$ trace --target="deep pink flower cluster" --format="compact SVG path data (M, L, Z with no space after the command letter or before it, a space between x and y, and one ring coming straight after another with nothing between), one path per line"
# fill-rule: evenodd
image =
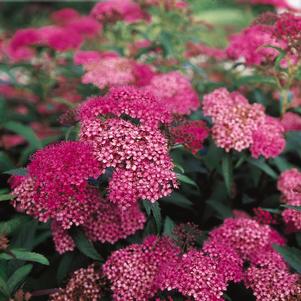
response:
M187 48L185 54L185 56L189 58L190 57L198 56L200 55L215 59L219 61L226 59L226 54L224 49L222 49L211 47L205 44L202 44L188 43L186 47Z
M230 40L230 44L227 49L227 53L229 58L237 60L238 59L243 58L248 65L258 65L267 62L272 61L279 55L279 51L273 48L266 46L271 46L278 47L283 49L287 46L285 42L274 37L273 26L260 24L251 25L251 26L239 33L232 36Z
M82 224L89 214L90 208L91 193L88 188L88 178L96 178L100 175L100 171L97 160L93 156L93 149L89 144L80 142L63 142L45 148L36 152L32 158L31 162L28 166L28 175L23 177L21 184L14 188L13 193L16 197L14 201L14 206L23 211L38 218L41 221L45 222L50 218L54 219L61 224L64 229L70 228L73 224L78 225Z
M169 111L175 114L185 115L191 113L199 108L199 99L197 94L194 90L189 80L183 75L179 72L176 71L167 73L155 75L151 80L150 84L146 88L161 100L162 105L166 107Z
M177 143L182 144L189 150L193 153L195 154L203 148L203 144L205 139L207 138L209 133L209 129L207 128L206 123L200 120L193 120L191 121L187 121L182 124L179 125L171 128L171 133L176 144Z
M62 254L69 251L73 251L75 248L75 244L72 238L68 232L68 230L64 229L57 221L53 221L51 224L51 228L52 236L55 246L56 251L60 254Z
M253 209L254 215L255 213L254 219L261 224L265 224L270 225L278 223L271 213L258 207Z
M79 118L80 120L95 119L101 115L112 114L119 117L126 115L133 119L138 119L140 123L157 129L162 124L169 124L171 121L171 115L151 93L135 87L127 86L128 87L113 88L109 91L111 92L104 97L93 97L89 99L79 107L78 111Z
M244 2L252 4L256 4L271 5L277 8L290 8L290 6L286 0L240 0L240 2Z
M92 10L91 14L96 18L102 21L113 22L118 20L122 20L128 23L132 23L141 20L148 19L148 16L144 13L139 5L132 0L106 0L97 3Z
M224 88L220 88L204 96L203 105L204 114L211 117L213 122L212 134L215 141L218 146L224 148L227 152L233 149L239 151L249 148L253 157L257 158L261 155L267 158L278 156L283 150L285 146L284 131L283 127L278 120L265 115L263 106L259 104L250 104L244 96L237 92L230 93Z
M293 206L301 206L301 172L294 168L283 172L279 178L278 183L278 189L282 192L283 196L283 201L287 204ZM295 209L291 208L287 208L282 212L282 216L286 224L292 228L296 231L301 231L301 212Z
M153 236L148 236L141 245L134 244L122 249L113 252L109 258L103 266L103 273L111 282L111 288L113 292L113 297L115 301L133 300L146 301L153 297L159 288L159 283L155 280L160 273L161 269L167 264L171 264L176 261L179 251L179 249L166 237L160 238Z
M177 187L176 174L172 171L173 164L168 154L167 141L160 131L144 125L137 126L128 121L112 118L105 120L85 120L81 122L80 140L85 141L89 141L93 143L94 147L94 155L101 164L102 172L104 172L106 168L111 167L115 169L111 180L109 184L109 200L124 208L129 206L141 199L146 199L153 202L171 193L174 187Z
M295 113L291 112L286 112L282 117L281 122L286 132L291 131L301 131L301 116Z
M102 25L95 19L89 16L80 16L77 11L70 9L64 9L54 13L52 19L59 25L51 25L38 28L30 28L18 30L10 40L6 48L7 55L14 61L31 59L35 54L34 48L30 46L36 46L40 45L49 47L54 49L57 51L65 51L78 48L83 42L85 38L94 37L102 30Z
M91 265L86 268L82 268L74 272L71 278L68 282L65 288L60 288L59 291L49 296L51 301L63 301L80 300L99 301L103 293L103 288L105 281L102 275L100 270L95 265Z

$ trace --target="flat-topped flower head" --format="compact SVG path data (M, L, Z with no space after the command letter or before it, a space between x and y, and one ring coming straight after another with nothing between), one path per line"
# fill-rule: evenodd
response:
M151 80L150 84L145 88L148 90L160 99L162 105L166 107L169 111L175 114L185 115L191 113L199 108L199 99L197 94L194 90L190 82L187 77L181 74L180 72L175 71L167 73L155 75Z
M91 208L91 198L93 194L88 186L88 178L97 178L100 174L99 163L93 155L93 147L87 143L79 142L62 142L47 147L36 152L32 157L31 161L28 166L28 175L19 178L18 185L14 185L13 193L16 197L14 201L14 206L23 211L38 218L41 221L46 222L50 217L59 222L64 229L70 228L72 224L78 225L83 223L87 217Z
M141 245L134 244L122 249L113 252L109 258L103 266L103 273L111 281L111 288L113 292L113 297L115 301L134 300L147 301L154 296L159 288L156 278L160 273L166 264L170 264L176 260L179 250L167 237L160 238L153 236L148 236Z

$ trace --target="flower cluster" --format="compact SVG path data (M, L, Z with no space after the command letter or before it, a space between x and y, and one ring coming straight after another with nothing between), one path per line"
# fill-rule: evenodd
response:
M281 122L283 127L286 132L291 131L300 131L301 129L301 119L300 115L297 114L292 112L286 112L282 117Z
M283 196L283 200L287 205L294 206L301 206L301 172L294 168L282 173L278 180L278 189L282 192ZM286 224L290 225L296 231L301 231L301 213L295 209L291 208L287 208L282 212L282 216Z
M279 121L265 115L263 106L259 104L250 104L244 96L237 92L230 93L224 88L220 88L204 96L203 105L204 114L211 117L213 122L212 135L215 141L218 146L224 148L227 152L233 149L239 151L249 148L253 157L257 158L261 155L267 158L278 156L283 150L285 146L284 131L283 127Z
M171 133L176 144L177 143L182 144L189 150L194 154L198 152L203 146L204 140L208 137L209 131L204 121L198 120L194 120L196 121L187 121L181 124L171 128Z
M199 106L199 99L197 94L194 90L187 77L176 71L174 72L170 72L168 73L155 75L151 80L150 84L146 88L159 98L163 106L166 106L169 111L175 114L184 115L189 114L193 111L197 110Z
M159 287L159 283L157 283L156 278L161 273L161 269L167 264L170 264L175 261L179 252L178 248L167 238L158 238L154 236L148 236L141 245L134 244L122 249L113 252L109 258L103 266L103 273L112 283L111 288L113 292L113 297L115 301L132 300L137 300L146 301L155 295Z
M68 282L65 288L60 288L59 291L49 296L51 301L61 301L80 300L99 301L103 293L105 282L100 270L95 265L91 265L86 268L82 268L74 272L71 278Z
M167 139L157 130L143 125L137 126L128 121L112 118L110 118L104 121L100 120L85 120L81 124L80 140L93 143L95 156L101 165L103 173L109 167L115 168L109 184L108 199L124 208L129 206L141 199L146 199L153 202L164 196L166 196L172 192L173 187L177 187L176 174L172 171L173 165L167 151Z

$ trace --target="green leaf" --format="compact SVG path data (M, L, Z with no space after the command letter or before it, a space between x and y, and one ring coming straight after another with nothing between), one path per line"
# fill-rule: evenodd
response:
M28 264L23 266L18 269L9 277L8 282L8 288L11 295L15 289L16 290L21 283L25 278L31 271L33 266L30 264Z
M83 254L92 259L99 261L103 261L102 257L100 255L95 248L92 242L87 239L85 235L81 231L77 231L77 232L74 237L74 240L77 247Z
M276 180L278 177L277 173L266 163L262 160L248 159L248 163L249 163L254 166L258 168L262 171L264 172L272 178Z
M230 154L226 154L223 156L222 163L222 171L228 195L231 196L232 192L233 180L233 170L232 163L231 159Z
M1 253L0 256L0 260L15 260L15 259L27 261L36 262L45 265L49 265L49 263L48 259L44 256L38 253L32 252L27 251L22 249L12 249L10 250L11 254L5 253Z
M57 270L57 276L56 274L57 280L57 282L60 283L63 281L68 274L69 270L73 260L74 260L74 256L73 253L66 253L68 254L64 254L61 260Z
M273 245L273 247L284 259L289 265L299 273L301 273L301 251L298 249L293 247L281 246L277 245Z
M6 296L4 297L9 297L10 293L9 295L9 289L7 284L5 280L1 277L0 278L0 292L4 295Z
M15 216L9 220L8 221L0 222L0 234L5 234L5 235L13 233L16 230L23 224L27 222L29 219L29 217L24 215L17 215Z
M196 187L198 188L198 185L191 179L185 175L177 173L176 172L177 179L182 182Z
M6 201L10 200L14 198L14 196L10 194L2 194L4 195L0 195L0 201Z
M301 213L301 206L297 206L289 205L282 204L281 207L292 209L298 211L300 211Z
M290 169L294 166L292 164L288 162L285 158L281 157L277 157L272 160L273 162L276 166L280 172L282 172L286 170Z
M172 233L175 226L175 225L174 221L169 217L167 215L164 221L163 232L164 236L165 235L171 236Z
M8 169L10 169L14 167L14 164L10 158L4 151L0 151L0 171L2 172Z
M37 149L42 148L42 144L41 142L33 130L28 126L22 124L18 122L13 121L9 121L3 125L4 128L18 134L23 137L33 146Z
M15 168L17 169L13 169L5 171L4 174L7 174L17 176L26 176L27 174L27 169L25 168Z
M152 203L146 200L142 200L144 201L142 202L148 216L152 215L154 217L155 225L156 223L157 232L160 233L161 229L162 219L161 214L161 210L160 206L158 202Z
M213 199L210 199L206 201L207 204L218 213L221 218L223 219L234 216L233 215L231 209L221 202Z
M168 196L161 199L160 201L168 203L184 208L191 208L193 204L191 201L181 194L177 192L173 192L172 194Z

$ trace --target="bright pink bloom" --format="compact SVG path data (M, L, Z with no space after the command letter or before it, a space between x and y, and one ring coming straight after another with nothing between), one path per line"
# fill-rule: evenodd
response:
M277 186L278 188L282 193L285 199L285 201L292 201L296 199L300 199L301 197L301 172L295 168L289 170L287 170L281 173L281 174L278 180Z
M151 66L146 64L136 63L137 62L133 63L132 72L135 78L135 85L140 86L145 86L149 84L154 76L155 76L155 72Z
M80 139L83 141L90 141L94 146L94 154L100 163L104 172L106 168L111 167L115 168L112 178L109 184L109 200L123 207L128 207L140 199L147 199L153 202L164 196L166 196L173 191L173 187L177 187L177 183L175 174L172 170L173 164L168 154L167 141L165 137L157 130L143 125L137 126L127 121L120 119L108 119L104 121L100 120L86 120L82 121L81 126Z
M59 291L51 295L50 296L50 301L85 300L94 301L100 300L103 294L103 289L105 282L101 273L100 269L95 266L97 265L91 265L86 268L82 268L74 272L71 278L64 289L60 288Z
M169 124L171 121L171 115L152 94L138 88L128 86L122 87L112 88L109 93L104 97L93 97L89 99L80 106L78 110L79 120L94 119L102 115L112 114L121 117L129 116L132 119L136 119L140 123L157 129L162 124Z
M248 260L252 256L258 252L272 249L272 243L283 244L284 242L283 238L280 235L267 225L261 225L254 220L247 218L229 218L224 220L224 224L210 232L210 238L214 241L221 242L219 243L227 244L238 252L243 259Z
M141 20L146 19L147 15L143 12L139 5L132 0L106 0L98 3L93 7L91 14L96 18L102 21L107 21L124 20L125 22L132 23Z
M100 62L101 57L102 57L100 52L96 51L84 51L80 50L74 53L74 55L73 60L74 58L74 63L79 65L84 64L90 64L95 62L96 64L99 60Z
M19 185L13 189L13 193L16 197L14 201L14 206L30 215L37 217L40 221L45 222L50 218L54 219L61 224L64 229L70 228L73 224L78 225L83 224L90 213L91 205L95 199L93 191L88 188L88 178L96 178L100 175L100 171L97 160L93 156L93 150L90 145L80 142L63 142L45 148L36 152L33 156L31 162L28 166L28 175L23 177Z
M58 222L54 221L51 224L51 230L53 239L55 246L56 251L60 254L62 254L69 251L73 251L75 248L75 244L72 238L68 232L68 230L63 229L61 225Z
M87 16L82 16L82 17L71 20L68 24L68 28L75 31L85 37L93 37L100 33L102 28L102 26L98 21L91 17Z
M162 105L166 106L169 111L175 114L185 115L189 114L193 111L197 110L199 106L199 99L197 94L194 90L189 80L185 76L176 71L164 74L160 74L153 77L150 84L145 88L150 91L161 100Z
M272 268L262 268L251 266L246 273L246 278L245 283L247 287L252 289L257 301L282 301L298 299L297 295L301 295L301 287L299 283L300 279L299 275L295 274L291 274L284 270Z
M281 122L286 132L291 131L301 131L301 116L295 113L291 112L288 112L284 114L281 120Z
M112 254L103 266L104 275L111 281L111 288L113 292L113 297L115 301L133 300L146 301L151 299L155 294L159 288L159 284L156 282L156 278L160 273L161 269L167 264L170 264L175 261L180 250L166 237L160 238L153 236L148 236L141 245L135 244L129 246L123 249L120 249L112 253Z
M245 97L237 92L230 93L224 88L220 88L215 90L211 93L204 96L203 107L204 114L211 117L213 122L212 135L217 145L223 148L228 152L232 149L240 151L249 147L253 144L253 133L264 123L265 117L263 105L257 104L250 105Z
M64 8L62 9L61 9L52 13L50 18L56 23L62 25L68 24L71 20L75 20L79 18L80 16L79 12L71 8Z
M170 262L158 275L157 281L161 290L178 290L182 295L190 297L197 301L221 301L223 294L226 290L227 286L227 278L222 272L217 261L210 257L205 255L202 251L195 250L191 250L185 254L174 263Z
M245 29L241 32L232 36L230 40L230 44L227 49L228 56L232 59L238 59L243 58L248 65L258 65L264 63L268 61L272 61L279 55L279 51L273 48L267 47L265 46L272 46L276 47L285 48L287 44L283 41L278 41L273 35L273 27L268 25L259 25L253 25Z
M207 57L216 59L217 60L222 60L226 59L226 54L224 49L221 49L208 46L204 44L187 43L186 51L185 55L186 57L190 57L202 55Z
M203 144L205 139L208 137L209 131L209 130L206 125L205 122L198 120L194 120L192 121L188 121L175 127L171 128L171 134L172 134L175 141L175 143L183 144L190 151L195 154L203 148Z
M281 123L278 119L266 116L264 123L257 128L253 133L253 142L250 150L253 157L257 158L261 155L267 159L276 157L284 150L286 142L284 138L284 129Z
M297 232L301 231L301 212L296 209L287 208L289 209L285 209L282 213L282 216L285 223L291 227L294 231L292 232ZM290 201L288 204L292 206L301 207L301 198L293 201Z
M122 210L118 207L107 200L99 198L99 201L95 203L90 215L87 219L83 225L83 228L86 233L88 238L93 241L99 241L103 243L107 242L113 244L119 240L124 239L128 236L134 234L138 230L143 229L146 219L144 214L140 211L139 206L135 204L126 210Z

